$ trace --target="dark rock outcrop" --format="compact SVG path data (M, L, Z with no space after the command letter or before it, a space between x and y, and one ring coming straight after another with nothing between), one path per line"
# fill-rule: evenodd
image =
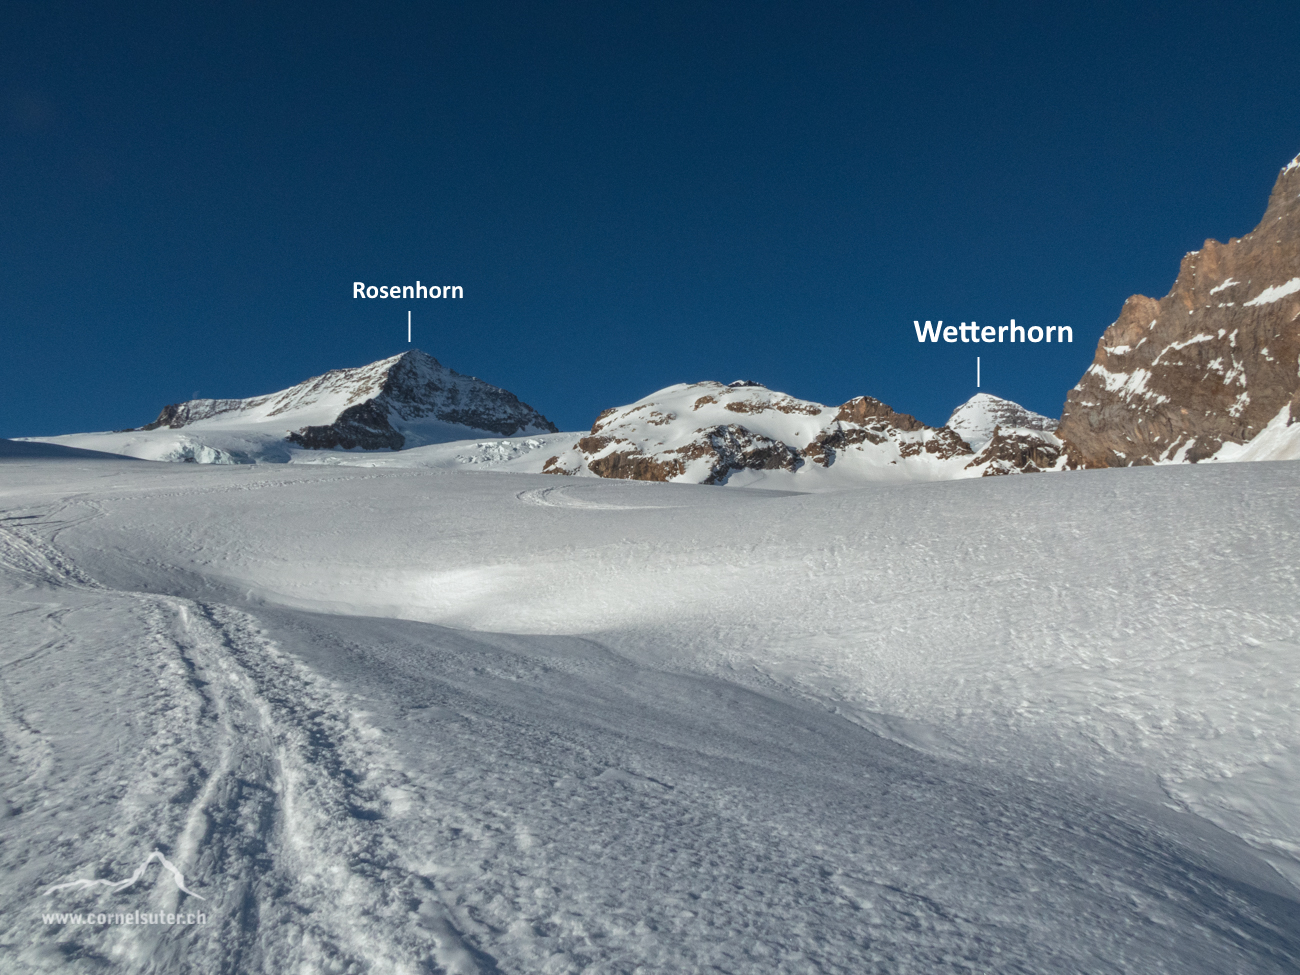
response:
M803 463L797 452L784 443L753 432L742 426L729 424L698 431L695 442L672 451L687 462L705 457L709 465L709 472L702 483L709 484L725 483L732 473L743 470L783 470L793 472Z
M982 477L1019 473L1034 473L1054 469L1063 451L1062 443L1051 434L1024 429L1009 428L1005 430L1000 426L994 428L992 437L966 467L972 469L984 466Z
M288 434L287 440L308 449L330 449L401 450L406 439L390 425L387 412L372 399L344 410L332 425L309 426Z
M164 427L178 429L199 421L208 419L243 408L251 401L247 400L223 400L202 399L164 406L157 419L137 429L144 431L150 431Z
M860 396L841 405L830 426L821 432L801 452L815 463L828 467L835 462L837 454L861 444L882 445L891 440L897 440L900 457L913 457L925 452L942 459L972 454L971 448L951 429L929 427L911 415L898 413L886 404L867 396ZM920 437L899 438L898 431L926 434Z
M165 407L155 421L139 429L181 428L221 417L224 426L253 428L278 425L288 442L310 449L396 449L444 440L487 435L504 437L558 431L549 420L508 391L451 370L417 349L366 366L332 371L277 393L246 399L198 399ZM323 415L330 420L326 423L310 423Z

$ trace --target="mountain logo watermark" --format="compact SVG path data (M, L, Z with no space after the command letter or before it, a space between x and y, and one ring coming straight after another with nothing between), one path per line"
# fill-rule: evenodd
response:
M105 887L115 891L125 890L141 879L149 865L156 860L161 864L163 869L170 873L177 887L186 894L199 900L207 900L203 896L196 893L187 887L184 876L178 868L173 864L158 850L153 850L129 878L119 881L112 881L104 879L80 879L52 886L45 892L47 896L61 890L84 890L99 887Z

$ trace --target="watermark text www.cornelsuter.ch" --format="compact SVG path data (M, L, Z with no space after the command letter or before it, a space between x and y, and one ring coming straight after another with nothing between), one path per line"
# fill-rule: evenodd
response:
M42 922L47 925L98 926L182 926L207 924L209 915L205 912L189 912L137 910L118 911L56 912L42 913ZM119 881L100 879L79 879L51 886L46 892L46 897L67 890L82 891L100 888L117 893L133 886L143 877L150 863L157 861L165 873L169 874L178 889L187 895L201 901L207 899L189 888L181 871L158 850L153 850L129 878Z
M134 911L130 912L50 913L41 915L44 924L105 926L112 925L127 926L138 925L178 926L187 925L203 925L208 923L208 915L204 912L148 912Z

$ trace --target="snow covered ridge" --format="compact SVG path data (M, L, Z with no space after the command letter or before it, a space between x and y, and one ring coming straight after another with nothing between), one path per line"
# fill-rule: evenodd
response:
M981 450L993 439L996 428L1000 426L1006 429L1024 429L1042 433L1052 433L1058 421L1026 409L1016 403L980 392L956 409L945 425L953 430L977 452Z
M202 399L166 406L155 421L139 429L30 439L34 441L155 461L215 464L281 463L396 468L496 470L689 483L751 485L817 491L883 481L928 481L1053 470L1061 467L1062 445L1051 433L1056 421L999 398L981 393L956 409L945 427L931 427L866 395L834 407L799 399L752 382L680 384L601 414L589 433L559 433L547 419L509 393L446 368L422 352L415 351L357 368L332 371L279 393L248 399Z
M508 391L451 370L417 349L361 367L334 370L277 393L245 399L200 399L166 406L154 421L138 429L42 439L70 446L101 450L151 460L217 463L292 462L307 453L325 450L391 451L420 446L493 437L528 437L558 432L554 424Z
M282 392L246 400L198 400L166 407L155 421L141 429L180 428L220 416L289 425L295 420L307 420L305 425L287 433L287 439L308 448L397 449L420 442L429 443L447 439L437 429L424 430L430 423L463 427L468 432L508 436L558 432L550 421L507 391L449 369L418 349L362 367L330 371ZM311 420L327 419L329 414L335 414L329 422L312 424Z
M1070 467L1122 466L1214 460L1270 460L1296 457L1300 443L1300 339L1300 167L1294 159L1280 172L1261 221L1252 233L1224 244L1208 239L1202 249L1185 256L1171 291L1160 300L1141 295L1132 296L1099 342L1094 361L1067 399L1058 433L1066 445Z
M970 431L979 432L978 451L951 426L933 428L866 395L834 407L802 400L748 381L726 385L713 381L671 386L629 405L604 411L587 434L546 461L543 473L700 484L761 484L766 487L808 488L871 481L928 481L1043 470L1056 466L1061 446L1049 432L1054 422L1006 401L983 394L953 413Z

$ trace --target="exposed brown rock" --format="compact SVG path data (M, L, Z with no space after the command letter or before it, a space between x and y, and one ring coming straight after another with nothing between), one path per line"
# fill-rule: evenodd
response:
M796 470L802 462L796 452L786 444L755 433L735 424L697 431L700 436L691 445L671 451L689 460L705 457L709 458L710 472L702 483L711 484L724 483L732 473L742 470Z
M625 451L616 451L589 461L587 465L592 472L602 477L654 481L666 481L682 473L686 467L684 461L676 459L665 460L642 454L636 449Z
M683 474L692 461L706 459L707 471L700 483L712 484L723 483L735 472L741 470L795 470L801 462L796 452L783 443L755 434L741 426L729 425L694 431L696 435L688 445L654 454L647 454L628 441L606 436L584 438L576 445L586 458L586 467L600 477L660 481L668 481ZM547 463L543 473L571 473L560 465L558 456Z
M936 431L935 435L925 441L925 451L944 459L971 453L971 448L956 432L944 426Z
M798 400L790 399L776 404L773 408L781 412L792 415L797 413L802 415L817 416L822 412L819 404L807 403Z
M992 438L967 466L968 469L988 464L982 476L993 476L1015 473L1034 473L1055 467L1063 449L1051 434L1043 434L1032 431L1005 430L999 425L995 430Z
M620 411L617 407L604 410L600 413L593 425L591 431L593 434L598 432L598 430L607 419Z
M603 450L612 443L616 442L617 438L605 435L583 437L579 440L577 445L578 449L587 454L596 454Z
M802 451L804 456L825 467L833 463L836 451L861 443L883 444L888 438L887 434L873 428L854 427L848 428L837 425L831 429L818 434Z
M573 476L576 472L565 467L561 464L559 455L554 455L546 460L543 466L542 473Z
M822 411L822 407L818 404L802 402L791 398L774 402L744 400L732 401L725 404L725 409L732 412L750 414L773 410L790 415L797 414L813 416L819 415Z
M950 428L931 428L910 415L898 413L887 405L871 397L861 396L847 402L840 407L832 426L818 434L803 450L803 455L824 467L833 464L837 452L861 443L882 444L891 439L897 440L900 457L918 456L923 451L945 459L971 453L970 447ZM903 438L897 435L901 433L929 432L931 436Z
M898 413L886 404L869 396L859 396L845 403L840 407L835 419L840 422L864 424L871 420L883 420L890 426L909 431L931 429L911 415Z
M1292 422L1300 416L1300 381L1300 290L1266 302L1300 274L1300 160L1299 156L1279 175L1261 223L1248 235L1225 244L1209 239L1201 250L1185 255L1172 290L1160 301L1141 295L1132 296L1099 342L1093 364L1067 398L1057 434L1065 443L1071 467L1095 467L1139 465L1179 458L1194 462L1213 455L1224 443L1243 443L1254 437L1290 401Z

